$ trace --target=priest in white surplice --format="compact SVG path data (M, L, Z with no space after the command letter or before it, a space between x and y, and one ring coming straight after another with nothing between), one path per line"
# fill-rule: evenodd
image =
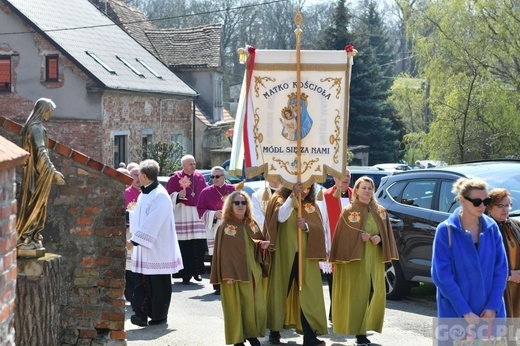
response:
M276 190L280 187L280 183L276 180L272 178L268 178L266 181L266 186L260 188L253 193L251 197L252 201L253 211L253 215L260 229L263 230L266 209L270 199Z
M142 326L166 323L171 297L171 274L176 273L183 268L182 259L176 234L172 203L169 195L166 190L158 181L159 165L155 160L146 160L140 163L140 171L139 176L142 192L139 196L134 210L130 214L130 229L132 236L126 246L133 246L132 261L132 271L139 275L131 302L134 313L131 317L131 322L136 325Z

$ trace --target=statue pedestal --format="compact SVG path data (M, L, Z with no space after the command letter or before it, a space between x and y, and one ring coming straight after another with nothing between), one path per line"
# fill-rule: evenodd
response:
M30 250L26 250L18 248L17 251L17 257L22 258L39 258L44 256L45 254L45 248L39 249Z
M18 272L16 288L16 308L14 321L15 323L15 339L16 345L38 346L45 345L60 345L59 338L60 312L59 302L60 288L60 282L59 278L61 265L63 260L61 256L53 254L45 254L45 256L38 258L29 258L29 259L18 257L17 261L18 267ZM28 251L39 251L37 250L25 250Z

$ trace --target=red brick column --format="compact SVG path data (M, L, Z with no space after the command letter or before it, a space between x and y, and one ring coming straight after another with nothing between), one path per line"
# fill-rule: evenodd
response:
M14 186L15 169L5 171L0 171L0 191L4 191L0 196L0 297L0 335L6 336L0 339L0 345L5 345L14 344L14 322L15 300L17 270L16 253L15 249L17 238L15 227L16 204Z
M15 218L17 210L15 183L16 172L15 167L21 164L27 159L28 153L0 136L0 346L15 345L15 333L14 322L16 290L17 268L16 246L17 238L17 233L15 229Z

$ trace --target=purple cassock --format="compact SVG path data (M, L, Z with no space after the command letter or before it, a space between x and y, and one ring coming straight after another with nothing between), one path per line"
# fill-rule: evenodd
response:
M215 213L222 210L225 198L235 190L234 185L228 184L224 184L223 186L219 187L215 185L211 185L203 190L198 201L197 208L198 213L205 225L208 250L209 254L213 255L214 238L216 230L221 223L221 220L217 220Z
M203 189L207 186L203 175L196 171L190 175L182 171L171 176L166 186L168 192L173 203L176 230L183 261L184 269L173 275L174 278L182 278L184 283L188 283L192 277L201 280L201 276L206 272L204 261L205 254L207 249L206 230L203 222L198 215L196 205L199 197ZM184 189L186 190L186 199L182 199L178 198L178 193Z
M196 171L191 175L186 174L183 170L172 175L168 181L166 185L166 189L170 195L174 192L178 192L182 190L181 181L189 182L189 186L186 187L186 200L181 200L180 202L187 206L191 206L196 207L199 196L203 189L207 187L206 181L203 175Z
M225 184L221 187L214 185L209 186L203 190L199 198L197 205L197 210L201 219L205 212L209 210L218 211L222 210L225 198L226 197L235 190L234 185L229 184Z

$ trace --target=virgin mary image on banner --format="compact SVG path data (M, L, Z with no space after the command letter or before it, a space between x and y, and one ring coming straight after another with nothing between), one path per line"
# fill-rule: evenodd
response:
M288 97L289 99L288 106L283 108L281 112L282 118L280 118L282 126L282 135L287 139L293 141L297 141L297 135L296 131L297 125L297 109L296 111L297 98L296 93L291 93ZM310 132L313 122L308 112L307 105L307 100L308 96L303 92L300 97L301 111L301 121L300 138L304 138Z

